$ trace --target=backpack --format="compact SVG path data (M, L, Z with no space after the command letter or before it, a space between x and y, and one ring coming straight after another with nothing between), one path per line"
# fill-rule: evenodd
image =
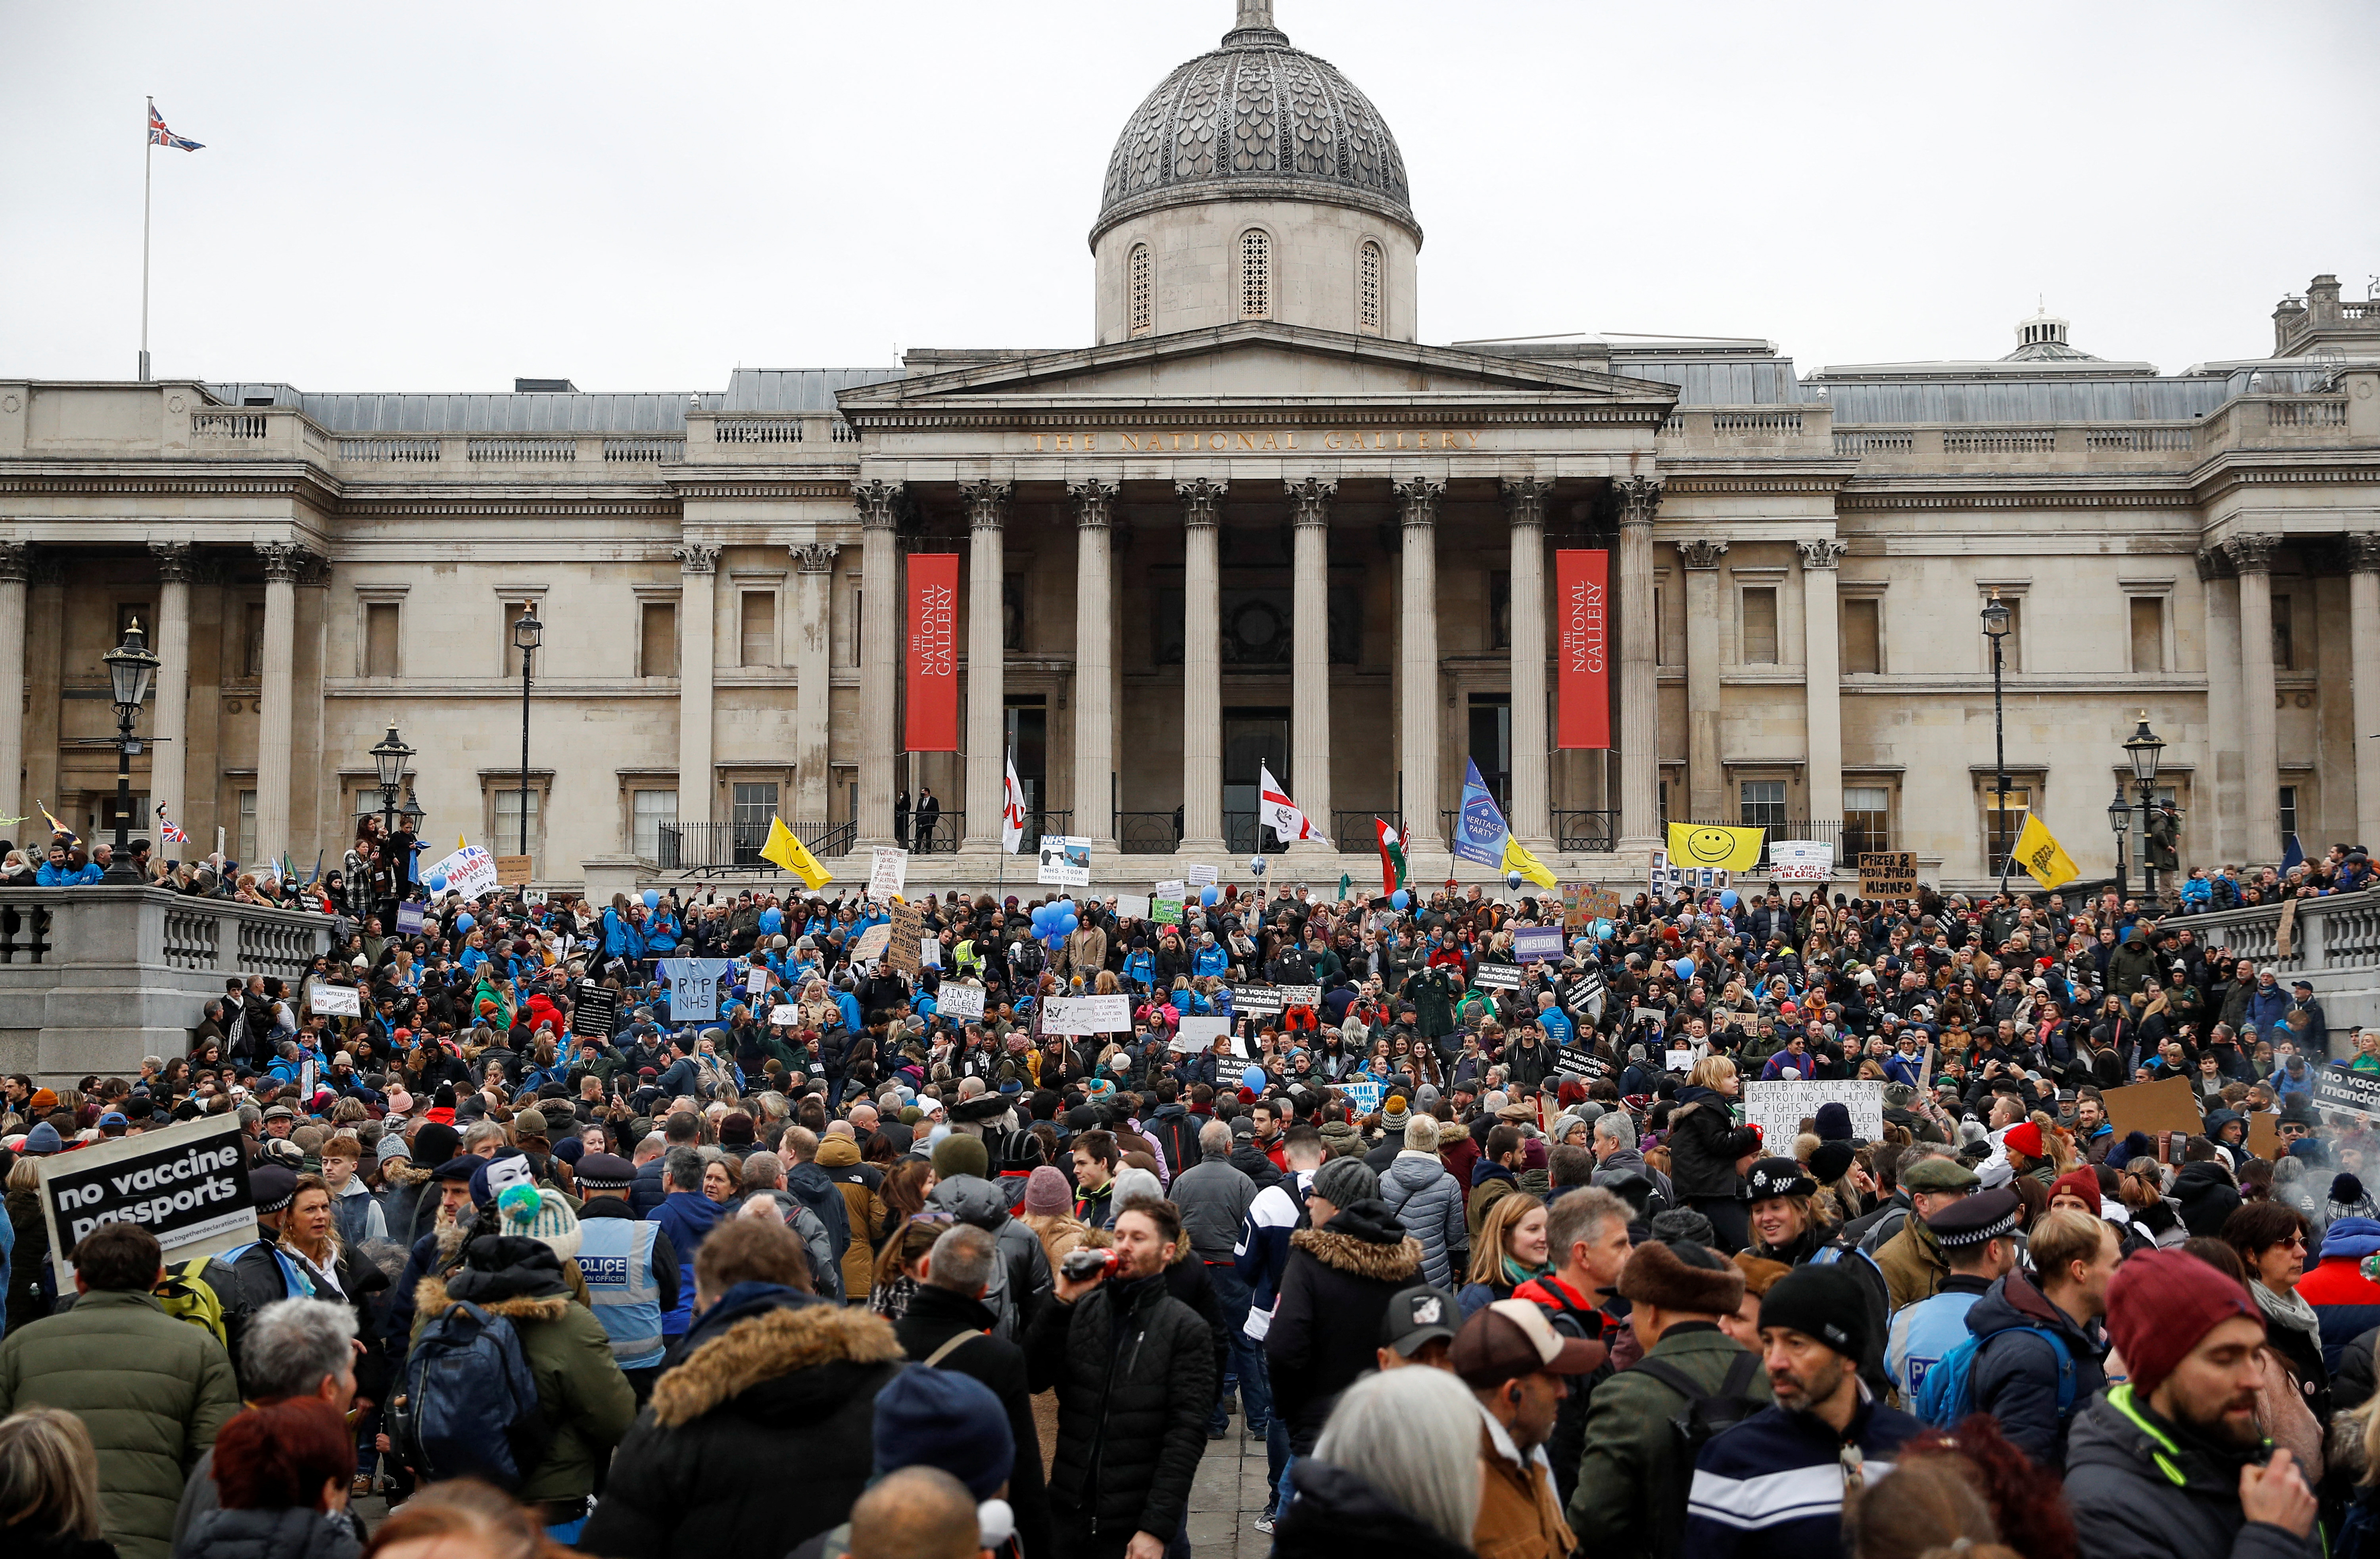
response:
M2058 1361L2057 1416L2062 1423L2072 1411L2077 1389L2076 1362L2065 1339L2052 1329L2022 1323L1978 1335L1971 1333L1925 1372L1910 1411L1925 1424L1949 1432L1976 1409L1972 1386L1973 1369L1980 1348L1993 1338L2012 1332L2028 1332L2049 1343Z
M1682 1370L1669 1360L1645 1357L1630 1368L1645 1372L1685 1398L1670 1421L1676 1459L1671 1465L1683 1470L1688 1482L1700 1450L1713 1438L1769 1405L1749 1395L1753 1379L1762 1361L1758 1356L1745 1350L1731 1360L1718 1390L1707 1394ZM1673 1554L1682 1548L1685 1509L1682 1500L1653 1512L1655 1529L1648 1552Z
M473 1476L513 1493L545 1456L552 1440L516 1331L509 1321L471 1303L457 1301L427 1326L408 1355L395 1412L396 1442L424 1482Z
M227 1348L229 1345L223 1306L216 1290L200 1276L212 1257L199 1257L183 1263L178 1269L168 1268L165 1277L153 1291L167 1314L200 1328Z

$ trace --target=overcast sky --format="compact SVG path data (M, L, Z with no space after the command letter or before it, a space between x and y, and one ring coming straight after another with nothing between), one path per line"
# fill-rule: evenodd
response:
M905 346L1076 346L1093 329L1088 232L1113 137L1151 87L1231 25L1231 0L880 0L861 4L144 6L0 1L0 375L129 378L139 340L143 94L204 151L155 152L153 354L160 375L285 381L313 391L509 389L513 375L566 376L589 391L722 388L732 367L885 365ZM1426 342L1578 331L1768 336L1801 364L2002 356L2041 296L2086 350L2164 368L2267 352L2273 303L2327 270L2357 298L2380 265L2380 164L2372 156L2380 7L2372 4L1694 4L1278 0L1279 25L1366 91L1398 137L1425 235L1418 305Z

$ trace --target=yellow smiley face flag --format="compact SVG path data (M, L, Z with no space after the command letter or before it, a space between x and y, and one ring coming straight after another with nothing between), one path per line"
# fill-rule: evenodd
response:
M1722 869L1733 872L1750 871L1757 864L1765 839L1766 828L1672 823L1668 826L1668 852L1671 866Z
M2053 890L2081 876L2078 867L2035 815L2029 814L2013 849L2012 859L2046 890Z

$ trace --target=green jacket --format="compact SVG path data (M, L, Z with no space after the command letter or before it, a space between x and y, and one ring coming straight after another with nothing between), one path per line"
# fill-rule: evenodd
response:
M1672 1422L1684 1409L1685 1398L1670 1385L1635 1367L1614 1373L1596 1387L1586 1408L1584 1454L1566 1517L1584 1552L1604 1559L1650 1559L1657 1552L1657 1531L1682 1532L1693 1466L1682 1455ZM1671 1328L1646 1356L1675 1366L1708 1392L1718 1392L1731 1363L1746 1350L1717 1328L1684 1330ZM1765 1402L1772 1394L1763 1367L1755 1371L1745 1395ZM1671 1515L1666 1522L1656 1518L1666 1505Z
M11 1331L0 1345L0 1417L36 1406L64 1408L80 1418L96 1446L105 1534L125 1559L167 1559L177 1505L187 1476L241 1405L228 1355L211 1335L195 1325L168 1316L153 1295L141 1291L93 1291L80 1296L70 1309Z

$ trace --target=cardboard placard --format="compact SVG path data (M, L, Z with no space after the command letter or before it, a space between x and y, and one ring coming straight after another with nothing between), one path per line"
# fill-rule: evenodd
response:
M1119 894L1115 896L1115 912L1120 917L1130 920L1147 920L1150 918L1152 896Z
M985 993L982 987L948 981L941 985L936 997L936 1007L938 1015L962 1021L979 1021L984 1015Z
M1559 961L1564 955L1564 935L1560 927L1524 927L1513 930L1514 957L1524 965L1540 961Z
M311 1008L316 1013L333 1016L360 1017L362 1010L359 990L355 987L332 985L321 985L314 987L310 1000Z
M1170 894L1161 888L1151 899L1148 918L1158 925L1179 925L1184 923L1185 900L1180 888L1176 888Z
M2176 1131L2197 1135L2203 1129L2203 1118L2191 1078L2178 1076L2146 1083L2133 1084L2107 1091L2103 1096L2107 1116L2119 1139L2135 1130L2145 1132Z
M2276 925L2276 958L2288 959L2294 956L2294 933L2298 901L2295 898L2284 900Z
M2344 1114L2380 1114L2380 1075L2354 1071L2345 1067L2326 1066L2316 1070L2313 1076L2314 1103L2323 1109Z
M1915 897L1918 886L1915 852L1865 852L1858 856L1862 898L1888 900Z
M1853 1142L1873 1142L1882 1138L1884 1082L1804 1080L1791 1082L1745 1082L1742 1090L1745 1123L1761 1126L1766 1152L1790 1156L1802 1120L1815 1116L1822 1104L1841 1103L1850 1114Z
M922 913L916 906L904 902L892 905L885 962L894 972L915 977L921 968L919 944L923 925Z
M577 1036L608 1039L614 1031L621 1003L621 992L612 987L584 984L574 988L575 1001L570 1032Z
M856 962L871 961L884 955L892 935L892 925L888 922L869 926L850 945L850 957Z
M1043 1033L1077 1036L1129 1032L1133 1027L1131 997L1120 995L1078 997L1051 997L1043 1002Z
M1471 983L1474 987L1493 990L1518 991L1522 985L1524 972L1518 965L1489 962L1482 962L1476 966Z
M252 1197L237 1118L225 1115L92 1144L73 1153L40 1157L38 1192L60 1280L72 1284L67 1255L80 1239L107 1222L134 1222L156 1238L169 1264L234 1248L257 1238Z
M1619 892L1609 888L1596 888L1587 896L1585 906L1585 919L1616 919L1621 912L1622 906Z
M533 856L526 854L494 856L497 885L504 888L525 887L531 881Z
M904 895L909 852L898 847L876 845L873 849L867 897L885 902Z
M2272 1112L2258 1112L2249 1115L2246 1145L2252 1154L2268 1160L2277 1160L2284 1149L2278 1132L2278 1115Z

